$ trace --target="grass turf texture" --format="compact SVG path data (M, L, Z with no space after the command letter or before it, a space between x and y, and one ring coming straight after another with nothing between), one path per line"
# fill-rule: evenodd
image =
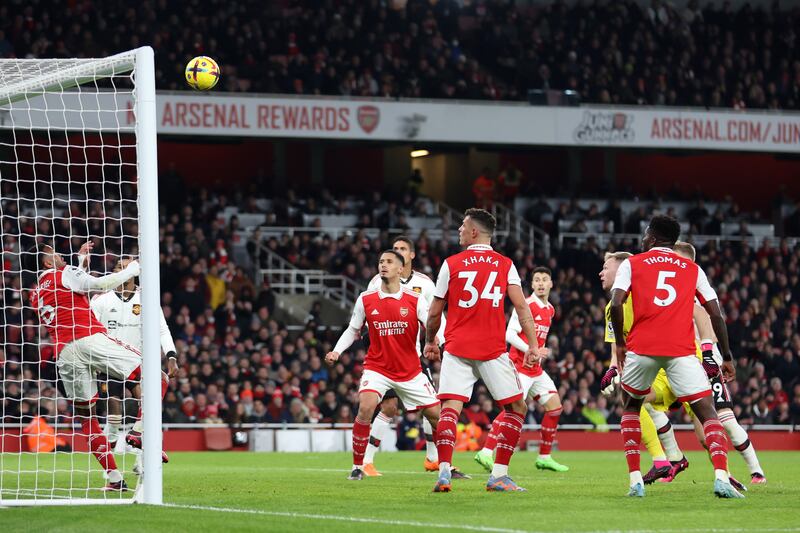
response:
M356 482L346 480L351 460L351 454L172 453L170 463L164 466L164 501L177 507L121 506L12 508L0 509L0 522L4 531L245 531L405 531L427 525L427 529L487 531L629 531L658 530L681 531L800 531L800 452L763 452L759 455L770 484L750 487L746 500L717 500L712 494L713 473L705 453L688 453L691 466L672 483L648 486L646 499L626 499L628 477L622 452L560 452L555 457L572 468L566 473L535 471L535 453L517 453L510 468L515 480L530 491L523 494L485 493L486 474L472 460L472 454L458 454L454 463L475 477L471 480L454 480L452 494L431 494L437 474L422 472L423 453L386 453L377 455L377 465L385 476ZM731 458L734 475L749 482L742 460L734 453ZM205 510L183 506L216 507L226 510Z

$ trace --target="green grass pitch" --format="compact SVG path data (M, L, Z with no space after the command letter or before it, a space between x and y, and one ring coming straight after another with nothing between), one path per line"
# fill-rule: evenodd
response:
M528 493L485 493L485 475L469 454L457 454L455 464L474 476L473 480L455 481L452 494L431 494L436 474L422 472L423 454L414 452L378 454L376 464L385 476L357 482L346 481L351 459L350 454L202 453L173 453L164 470L165 508L136 505L123 506L0 508L1 531L147 532L152 531L363 531L460 530L505 533L520 531L641 531L656 530L680 532L737 531L800 531L800 452L763 452L759 455L770 483L751 487L745 500L717 500L712 494L712 470L704 453L689 453L690 467L672 483L649 486L644 500L626 498L627 475L624 457L621 452L560 452L555 457L572 468L567 474L535 471L533 453L517 453L512 461L511 472L517 482L528 489ZM732 471L743 480L749 478L741 459L734 453L731 458Z

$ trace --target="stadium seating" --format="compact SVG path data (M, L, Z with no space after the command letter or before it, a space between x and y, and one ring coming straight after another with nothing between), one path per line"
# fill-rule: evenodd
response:
M669 3L627 2L588 3L578 2L461 2L442 0L433 5L421 0L383 3L341 2L334 8L323 2L264 2L237 0L222 7L217 3L145 2L130 10L126 3L105 4L103 10L92 9L88 3L40 1L32 17L25 2L9 2L0 10L0 57L99 57L150 42L157 51L157 82L160 89L183 89L182 74L185 62L200 52L216 58L222 66L224 90L299 94L511 100L527 100L529 90L573 90L586 102L629 104L788 109L800 108L800 67L794 29L800 26L800 11L775 4L741 4L735 12L726 4L709 3L701 9L693 2L678 8ZM722 35L738 36L723 41Z

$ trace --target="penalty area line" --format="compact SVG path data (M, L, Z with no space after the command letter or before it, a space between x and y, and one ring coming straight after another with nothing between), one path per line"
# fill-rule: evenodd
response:
M246 514L265 516L271 516L287 518L322 520L333 520L345 522L383 525L392 526L403 526L472 531L492 533L535 533L530 531L514 529L492 527L434 523L416 521L383 519L337 515L274 511L206 506L174 504L163 504L164 507L215 512Z

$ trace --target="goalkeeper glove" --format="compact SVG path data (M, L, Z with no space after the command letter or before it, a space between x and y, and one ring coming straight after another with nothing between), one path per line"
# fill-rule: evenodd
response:
M708 344L704 344L702 354L702 366L708 378L712 379L720 374L720 370L719 366L714 359L712 345Z
M605 396L609 396L613 394L620 379L618 370L616 366L611 366L604 375L601 381L601 393Z

